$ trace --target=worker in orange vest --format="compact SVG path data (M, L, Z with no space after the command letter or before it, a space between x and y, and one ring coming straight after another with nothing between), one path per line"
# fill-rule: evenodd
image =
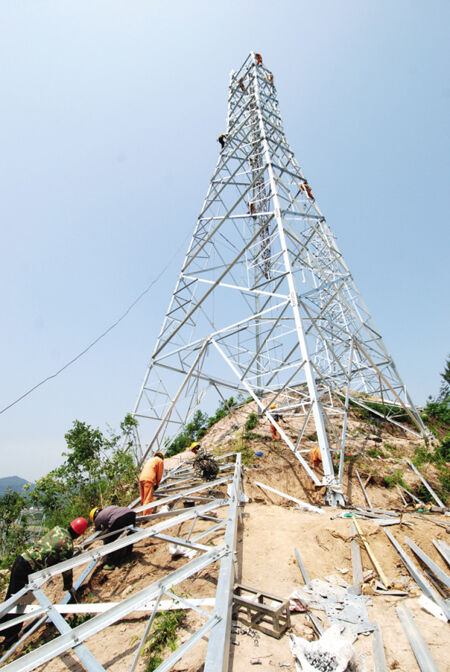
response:
M322 465L322 460L321 453L320 449L318 445L317 445L310 449L310 458L314 469L318 468L321 463Z
M271 422L270 424L271 434L271 439L274 440L280 440L281 436L276 426ZM277 413L273 413L272 416L275 422L279 423L283 418L281 414ZM276 406L277 405L273 404L270 406L270 410L276 409Z
M154 492L158 487L162 477L164 469L164 453L157 451L154 456L145 462L139 477L140 496L142 505L147 504L153 501ZM153 509L147 509L143 511L143 515L148 515L152 513Z

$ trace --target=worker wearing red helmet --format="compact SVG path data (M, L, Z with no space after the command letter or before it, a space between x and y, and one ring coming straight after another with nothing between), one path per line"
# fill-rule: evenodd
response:
M57 526L48 531L43 537L34 544L26 549L22 554L17 556L12 567L9 585L5 601L28 583L28 576L37 571L71 558L73 554L73 540L85 533L88 524L86 519L79 517L72 521L67 529ZM22 624L17 624L0 632L4 635L3 648L8 649L17 640ZM72 584L72 568L63 573L63 587L70 592L75 599L75 591ZM12 614L8 614L0 619L0 623L16 617Z

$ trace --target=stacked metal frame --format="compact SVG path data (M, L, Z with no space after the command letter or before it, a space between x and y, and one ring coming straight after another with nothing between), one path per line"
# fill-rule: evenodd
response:
M273 75L253 52L230 78L226 134L222 135L220 155L133 412L140 423L139 440L144 455L164 447L179 433L203 402L208 409L217 398L226 399L230 393L252 398L293 452L315 485L326 485L326 499L332 503L343 503L342 480L348 414L355 403L421 437L427 432L358 291L334 237L295 158L284 133ZM314 423L322 458L324 476L320 480L303 457L301 443L308 424ZM305 420L296 440L289 437L274 418L274 414L301 413ZM337 454L339 468L333 464L333 453Z
M142 522L150 522L150 526L140 529L128 526L126 535L111 543L82 552L70 559L29 575L29 584L0 606L0 617L16 607L17 617L0 626L0 632L14 623L39 618L38 627L49 618L61 635L4 666L6 672L27 672L71 649L88 672L98 672L105 669L85 644L85 640L134 612L146 610L151 614L129 668L130 672L135 669L151 625L165 594L185 609L192 609L204 616L205 622L157 668L157 672L168 670L193 646L209 632L209 642L204 672L218 670L217 661L222 659L224 672L228 669L228 652L235 565L236 533L241 495L241 454L232 454L219 458L222 462L220 478L204 483L194 472L191 464L180 464L166 475L160 487L158 500L152 503L150 507L182 506L137 519ZM105 610L105 605L87 604L96 615L90 620L72 629L61 615L61 606L52 603L44 591L44 585L51 578L71 568L88 565L77 582L78 586L88 577L99 560L111 552L146 539L157 538L197 551L198 556L129 597ZM212 612L198 605L199 600L179 597L172 592L172 588L187 578L192 577L212 563L219 563L217 587ZM167 535L166 530L180 527L185 521L192 521L187 537L182 537L178 533ZM36 626L27 630L19 642L6 653L0 661L4 662L35 630ZM16 606L27 594L39 603L30 611ZM194 535L195 523L204 520L209 527ZM222 541L212 546L211 536L224 532ZM224 507L228 510L221 519L215 514ZM150 506L145 505L135 508L137 512ZM200 542L209 537L211 541L206 544ZM231 456L232 462L224 461Z

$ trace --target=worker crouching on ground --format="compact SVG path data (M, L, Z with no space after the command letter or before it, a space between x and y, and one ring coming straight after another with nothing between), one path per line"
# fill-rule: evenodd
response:
M276 426L271 422L270 424L271 434L271 439L274 440L280 440L281 436ZM272 416L274 421L278 423L283 419L282 415L278 413L273 413ZM275 403L270 406L270 410L272 410L276 408L276 407Z
M154 493L159 485L163 474L164 466L164 456L162 452L156 452L154 456L145 462L139 477L140 495L142 505L148 504L152 502ZM143 515L148 515L155 511L150 508L143 511Z
M136 523L136 512L126 507L111 506L104 507L97 507L91 510L90 514L90 518L94 525L96 531L103 531L110 533L119 530L116 534L112 534L102 541L105 544L111 543L119 537L123 528ZM114 551L106 556L106 562L102 567L106 570L113 570L118 563L123 559L131 555L134 546L131 544L123 548ZM127 534L133 533L130 529Z
M86 532L88 524L85 518L79 517L72 521L67 529L57 526L48 531L41 539L17 556L12 567L9 586L6 594L5 601L28 584L28 575L71 558L73 554L73 540ZM3 642L3 649L7 650L17 641L22 624L20 623L0 632L5 638ZM75 599L75 590L72 584L73 579L72 568L63 573L63 589L71 593L72 598ZM7 614L0 619L0 623L16 618L14 614Z

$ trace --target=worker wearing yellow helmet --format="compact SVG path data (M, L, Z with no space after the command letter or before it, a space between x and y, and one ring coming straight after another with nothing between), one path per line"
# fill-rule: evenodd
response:
M280 440L281 436L276 426L271 422L270 424L271 434L271 439L274 440ZM283 418L281 414L277 413L272 413L273 420L277 423L279 423ZM270 409L271 411L275 409L276 409L276 404L271 404Z
M112 534L103 540L105 545L116 540L121 534L121 530L126 527L136 525L136 512L127 507L113 506L100 507L92 508L89 516L95 527L96 531L103 531L107 533L113 532L118 530L117 534ZM113 570L119 561L131 554L133 547L131 543L129 546L111 553L106 556L106 564L103 565L103 569L109 570Z
M197 454L201 447L201 444L198 442L193 442L190 447L191 452L192 452L195 454Z
M158 451L150 459L145 462L143 467L139 476L139 482L141 501L142 505L151 503L153 500L154 491L156 491L162 478L164 469L164 456L162 452ZM154 512L156 509L149 508L143 511L143 515L148 515Z

